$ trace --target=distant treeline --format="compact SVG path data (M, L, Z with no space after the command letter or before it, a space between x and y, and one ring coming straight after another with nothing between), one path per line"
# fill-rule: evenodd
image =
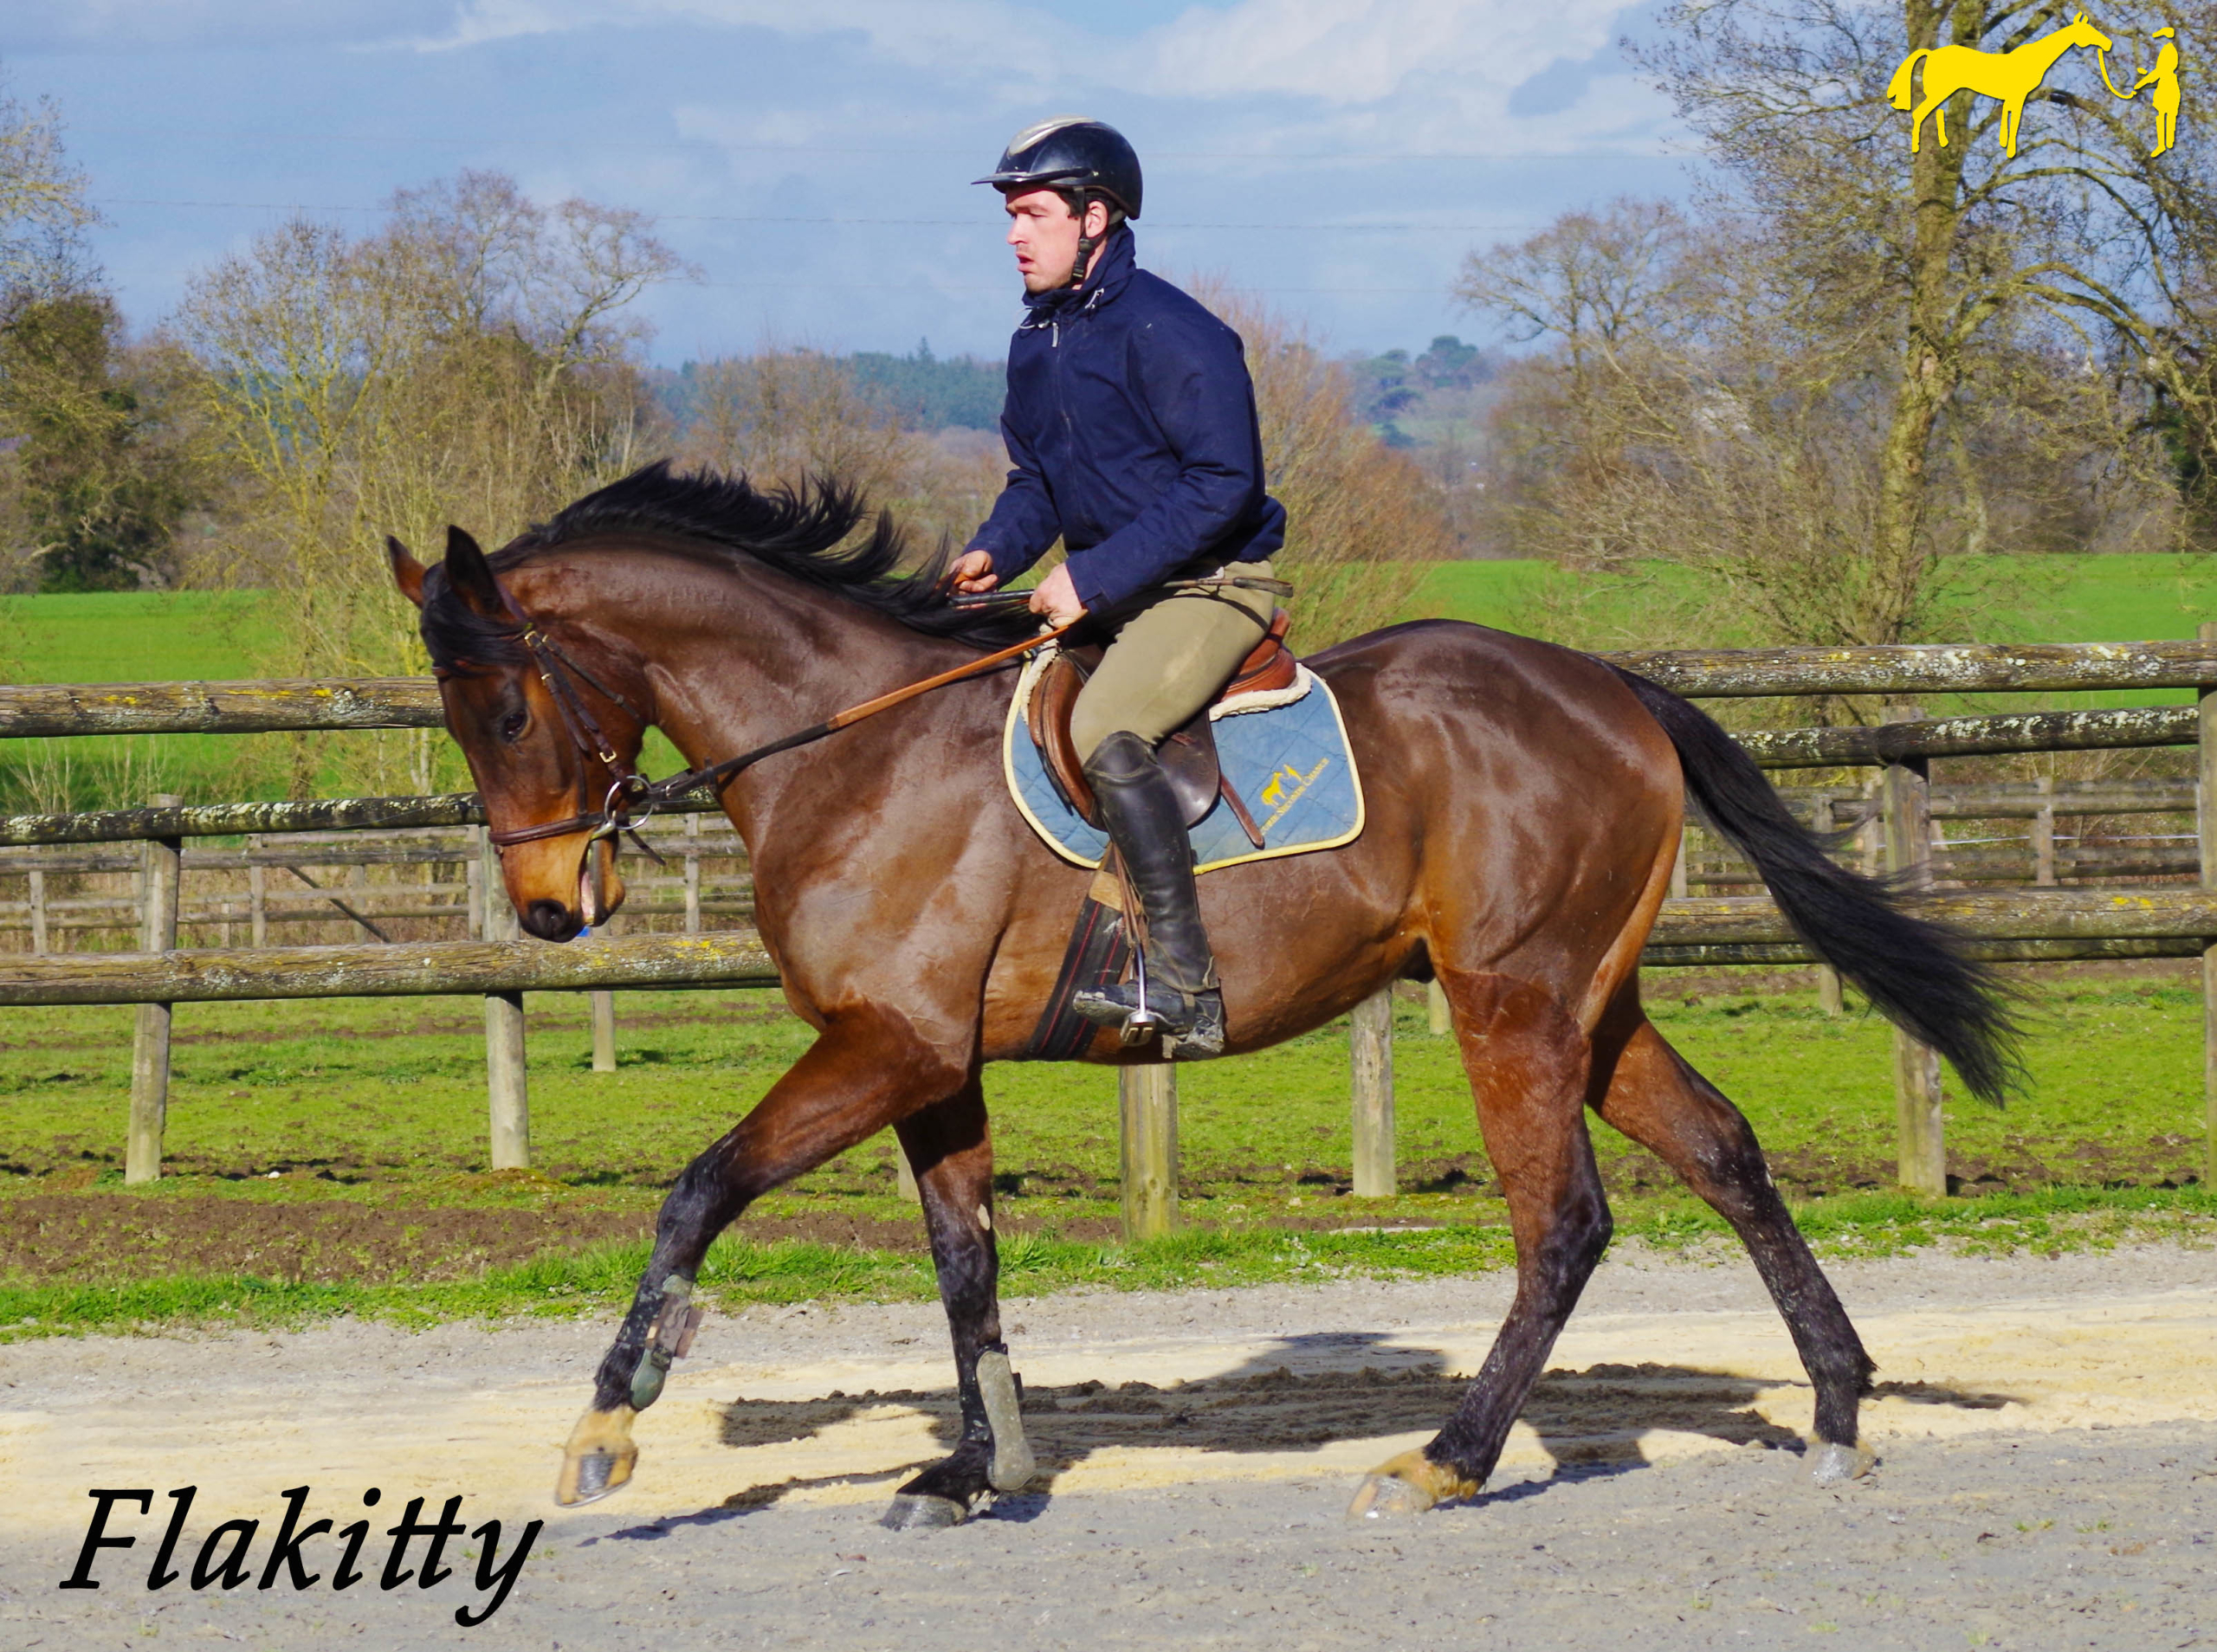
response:
M926 339L908 356L865 351L824 359L848 376L863 400L902 428L928 431L954 428L986 430L998 429L1005 389L1005 364L965 355L944 359L934 355ZM655 390L673 425L682 429L695 422L706 365L690 361L674 372L659 376Z

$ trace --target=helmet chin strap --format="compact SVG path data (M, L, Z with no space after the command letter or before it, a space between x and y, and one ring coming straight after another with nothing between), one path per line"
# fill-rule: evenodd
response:
M1086 229L1094 197L1091 191L1082 189L1077 191L1077 215L1080 224L1080 233L1074 265L1068 285L1072 290L1081 287L1086 277L1096 241Z

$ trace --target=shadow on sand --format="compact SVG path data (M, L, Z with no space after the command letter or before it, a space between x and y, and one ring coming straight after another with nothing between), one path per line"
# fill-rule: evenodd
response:
M1435 1432L1460 1403L1470 1378L1446 1372L1437 1352L1389 1345L1383 1335L1365 1333L1287 1336L1230 1372L1161 1388L1142 1381L1026 1387L1022 1409L1041 1475L1031 1492L999 1500L987 1518L1030 1520L1045 1510L1056 1477L1104 1449L1169 1446L1190 1453L1296 1452L1336 1442ZM1521 1415L1555 1462L1554 1478L1513 1481L1477 1500L1514 1500L1542 1494L1554 1482L1628 1472L1649 1466L1640 1441L1653 1431L1704 1436L1730 1445L1802 1451L1801 1436L1766 1418L1755 1404L1763 1392L1806 1382L1775 1383L1685 1365L1600 1364L1578 1371L1552 1370L1541 1378ZM941 1449L951 1449L960 1431L956 1391L952 1388L830 1394L806 1401L737 1400L723 1407L719 1442L735 1449L806 1441L857 1417L886 1410L924 1414ZM683 1526L721 1523L771 1507L792 1492L828 1485L895 1484L930 1460L921 1459L879 1472L786 1480L747 1487L714 1507L609 1533L610 1539L651 1539ZM1998 1410L2013 1397L1923 1383L1884 1383L1872 1395L1965 1410Z

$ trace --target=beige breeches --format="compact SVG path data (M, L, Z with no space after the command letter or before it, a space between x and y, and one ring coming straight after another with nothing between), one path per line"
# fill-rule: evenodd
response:
M1227 586L1212 590L1167 591L1140 598L1108 617L1115 631L1102 663L1078 695L1071 713L1072 743L1082 762L1112 732L1128 729L1154 745L1186 723L1217 694L1264 635L1277 604L1271 592ZM1270 578L1269 562L1231 564L1222 571L1229 577Z

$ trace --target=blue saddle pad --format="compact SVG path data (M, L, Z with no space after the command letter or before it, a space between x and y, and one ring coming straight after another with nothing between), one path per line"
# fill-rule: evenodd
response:
M1335 700L1327 683L1302 666L1294 688L1283 694L1245 696L1250 710L1236 700L1212 720L1220 765L1266 839L1258 850L1222 798L1191 830L1199 871L1344 845L1360 836L1365 821L1360 778ZM1028 823L1058 855L1079 866L1097 867L1107 845L1106 834L1088 823L1062 799L1030 734L1024 711L1040 662L1036 661L1019 681L1004 728L1004 766L1012 797Z

